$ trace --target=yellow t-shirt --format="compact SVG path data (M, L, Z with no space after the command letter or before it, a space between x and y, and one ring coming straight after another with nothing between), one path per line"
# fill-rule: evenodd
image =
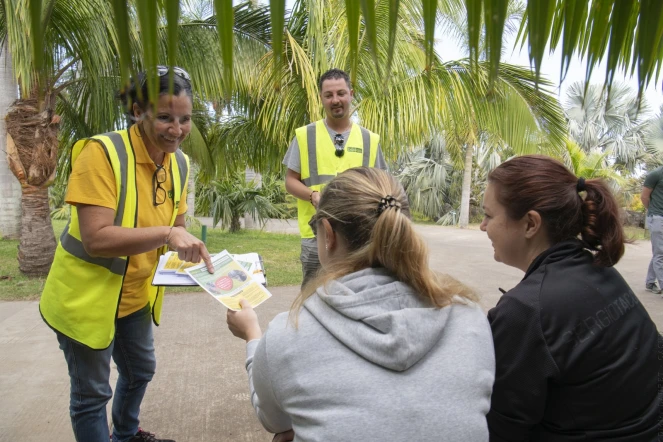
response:
M89 142L75 161L69 180L65 201L71 205L86 204L116 209L117 199L115 179L112 167L106 156L104 149L98 142ZM162 184L168 195L165 203L157 206L153 205L153 175L157 167L149 156L136 124L130 130L130 139L135 152L138 208L137 213L137 227L167 226L170 222L173 209L173 186L170 171L170 155L166 155L163 164L167 172L166 182ZM157 249L143 254L131 256L122 289L122 294L117 317L123 317L139 310L147 304L149 288L154 267L157 261ZM187 210L186 185L179 206L178 215L184 214Z

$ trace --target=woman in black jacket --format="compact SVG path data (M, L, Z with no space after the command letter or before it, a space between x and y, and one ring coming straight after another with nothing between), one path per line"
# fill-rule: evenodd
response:
M655 325L642 305L614 266L624 254L624 239L616 202L608 187L601 180L577 178L559 162L544 156L524 156L507 161L490 173L484 199L485 218L480 226L492 242L495 260L523 270L526 276L515 288L506 293L489 313L496 351L496 377L488 421L492 441L658 441L658 423L663 414L661 395L663 347Z

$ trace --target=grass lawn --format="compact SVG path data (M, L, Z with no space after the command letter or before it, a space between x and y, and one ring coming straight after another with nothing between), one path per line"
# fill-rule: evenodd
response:
M211 253L219 252L225 249L232 253L258 252L263 256L269 287L288 285L299 285L301 281L301 266L299 261L300 245L300 238L296 235L277 234L243 230L235 235L218 229L208 229L207 245ZM45 278L30 278L22 275L18 269L17 254L18 240L0 240L0 300L24 300L37 299L42 291ZM649 232L639 228L626 226L625 229L626 237L633 240L649 240ZM196 287L185 287L181 288L168 288L166 293L181 293L202 290ZM52 221L56 237L60 235L66 223L65 221ZM479 224L471 224L469 229L479 229ZM192 232L200 238L200 228Z
M650 240L650 234L649 230L645 230L645 229L633 226L624 226L624 230L626 237L630 240Z
M242 231L234 235L219 229L208 229L207 244L211 253L219 252L225 249L232 253L259 252L262 256L265 264L268 287L288 285L299 285L301 281L301 265L299 261L300 247L300 238L296 235L275 234L256 231ZM18 240L0 240L0 300L24 300L37 299L42 291L45 278L31 278L24 276L19 272L17 257ZM168 288L166 293L189 292L203 289L194 287ZM53 221L54 232L57 238L65 227L66 221ZM200 228L191 232L200 238Z

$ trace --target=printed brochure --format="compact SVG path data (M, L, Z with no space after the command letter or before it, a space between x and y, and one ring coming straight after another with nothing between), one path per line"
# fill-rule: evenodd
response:
M204 263L196 265L185 270L193 280L211 295L231 310L241 310L239 299L246 299L254 308L271 297L271 293L249 273L251 266L247 269L246 265L251 263L245 259L244 266L235 260L225 249L224 251L212 257L212 262L215 270L214 274L209 273Z

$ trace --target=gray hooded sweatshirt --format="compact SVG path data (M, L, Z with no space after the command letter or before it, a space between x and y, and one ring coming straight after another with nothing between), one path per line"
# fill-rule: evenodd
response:
M246 366L249 376L252 403L263 426L272 433L294 429L297 441L315 442L384 441L488 441L487 420L494 377L495 361L491 331L486 317L478 306L459 302L442 309L433 308L407 285L396 280L383 269L365 269L332 282L309 298L300 313L298 327L293 326L286 313L277 314L262 339L248 342Z

